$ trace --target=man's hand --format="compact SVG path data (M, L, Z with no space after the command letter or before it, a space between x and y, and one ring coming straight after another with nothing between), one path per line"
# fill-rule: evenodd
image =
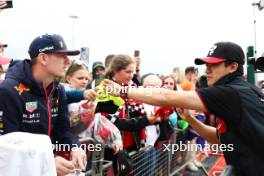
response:
M81 148L74 147L73 149L72 147L71 156L72 162L73 162L77 170L78 169L79 169L83 171L85 170L87 162L86 154L84 150Z
M110 80L106 79L105 79L103 83L104 83L104 85L106 88L107 93L108 93L113 96L120 96L120 92L122 87L118 84Z
M62 157L58 156L56 157L55 158L55 162L57 175L59 176L63 176L68 174L71 173L75 172L75 168L72 162L65 159Z
M0 13L7 4L5 1L0 1Z
M195 111L193 110L186 109L180 108L176 108L176 109L178 113L181 117L182 119L187 121L188 123L191 119L195 118Z
M152 114L148 116L147 117L150 124L154 124L154 123L162 121L161 120L161 118L156 116Z
M116 154L121 150L123 150L123 146L122 141L117 140L113 141L112 147L113 145L114 154Z
M93 101L95 100L97 95L96 90L96 88L94 89L85 90L83 94L84 98L88 100Z
M140 70L141 59L139 57L135 57L134 61L135 59L136 70Z

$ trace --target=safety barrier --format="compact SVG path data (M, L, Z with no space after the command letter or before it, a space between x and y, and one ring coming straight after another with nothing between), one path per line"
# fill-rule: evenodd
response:
M183 151L179 150L174 150L172 144L180 145L183 144L187 144L187 130L174 129L176 130L171 136L170 140L160 142L155 148L152 146L147 146L134 153L128 153L132 159L133 167L131 171L126 176L148 176L152 175L157 176L172 176L177 174L184 170L187 164L193 161L191 160L186 161L186 156L187 150ZM89 170L86 173L87 176L114 176L112 166L112 162L104 160L104 149L103 146L101 151L88 152L88 161L91 165ZM91 143L95 144L97 143L94 139L90 138L86 138L81 140L81 142L87 144ZM202 167L204 175L208 175L206 169ZM224 175L227 176L226 172Z
M99 176L103 175L103 167L104 169L107 165L109 169L112 165L112 163L104 160L104 149L103 144L100 145L102 146L99 151L95 150L94 151L86 150L87 154L87 159L88 167L90 167L89 171L85 173L87 174L85 175ZM81 144L85 144L87 146L91 144L95 146L98 142L92 138L88 137L80 139Z

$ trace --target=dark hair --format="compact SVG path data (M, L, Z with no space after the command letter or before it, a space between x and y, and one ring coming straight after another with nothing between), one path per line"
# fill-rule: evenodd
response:
M193 67L195 66L189 66L191 67L187 67L185 70L185 75L189 73L196 73L197 72L197 68Z
M31 66L35 65L37 63L37 59L36 58L32 58L30 61Z
M204 88L208 87L208 84L206 75L202 75L202 77L201 75L198 81L197 80L195 87L198 88Z
M75 62L73 62L67 70L65 75L65 79L64 79L67 84L67 80L66 78L67 76L71 76L76 72L80 70L84 69L88 71L88 70L87 66L83 63Z
M235 72L235 73L239 73L241 75L245 74L244 73L244 71L243 64L237 62L233 60L228 60L224 62L225 66L228 67L226 66L230 65L235 62L238 64L238 67L236 71Z
M105 73L106 78L110 78L111 79L114 75L115 73L120 71L124 69L126 69L127 66L133 63L133 61L131 57L127 55L119 54L121 55L116 55L113 57L111 62L109 66L106 71L106 75Z
M162 86L164 86L164 83L167 78L171 78L173 80L174 84L173 90L177 90L177 89L176 81L173 76L169 75L162 78Z

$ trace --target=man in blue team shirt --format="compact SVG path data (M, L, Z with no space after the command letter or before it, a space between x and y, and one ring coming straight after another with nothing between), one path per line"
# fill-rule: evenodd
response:
M0 134L4 134L17 131L39 134L48 134L54 144L68 144L71 149L71 157L73 162L67 160L59 156L55 157L56 168L58 175L64 175L75 171L77 165L80 169L85 169L84 163L85 157L85 153L82 149L78 148L79 142L70 131L70 125L67 116L67 105L65 92L63 88L55 79L64 76L66 68L70 63L68 55L78 55L80 51L76 50L71 51L67 49L66 45L62 37L58 35L50 35L46 34L38 37L33 40L29 48L30 60L26 59L11 65L6 75L6 79L0 84Z

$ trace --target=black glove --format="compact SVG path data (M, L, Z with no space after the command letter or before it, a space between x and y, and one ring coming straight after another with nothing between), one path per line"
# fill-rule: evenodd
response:
M123 150L119 151L117 154L116 153L118 162L121 166L121 168L119 173L121 173L118 175L123 176L124 176L131 172L132 170L133 165L131 157L124 151Z

